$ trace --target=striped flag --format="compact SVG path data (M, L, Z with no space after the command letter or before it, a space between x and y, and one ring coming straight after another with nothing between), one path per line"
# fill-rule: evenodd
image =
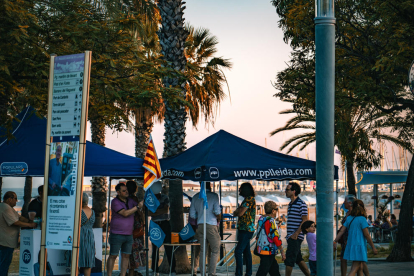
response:
M151 135L149 141L148 146L144 160L143 167L145 169L144 178L144 190L146 191L151 185L162 177L162 174L160 165L155 148L152 137Z

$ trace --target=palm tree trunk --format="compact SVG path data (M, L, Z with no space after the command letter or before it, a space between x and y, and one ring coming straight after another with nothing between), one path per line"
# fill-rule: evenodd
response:
M108 189L107 185L107 181L105 177L93 177L91 182L92 186L92 194L93 202L92 208L95 213L95 219L94 228L102 228L103 224L103 213L107 210L106 205L106 197ZM97 118L90 119L91 124L92 142L100 145L105 147L105 125L102 120L97 115Z
M408 173L408 175L403 195L402 200L399 218L398 229L395 244L390 255L385 259L390 262L400 262L413 261L411 254L411 240L413 235L412 222L414 202L414 156L413 156Z
M25 177L24 194L24 202L21 213L23 217L28 218L28 207L30 203L31 199L32 185L32 178L31 176L27 176Z
M135 157L144 159L146 152L149 140L153 127L153 122L152 113L150 109L138 109L134 111L135 115ZM143 188L143 179L137 179L136 181L138 185L138 190L136 195L138 199L138 201L142 201L144 198L145 192Z
M184 23L183 12L185 8L182 0L158 0L158 6L163 24L158 32L158 35L164 59L168 61L175 70L184 71L187 61L184 52L185 43L188 33L184 28ZM165 129L164 150L163 157L169 157L178 154L185 150L186 146L185 142L186 130L185 126L187 115L184 107L172 108L165 100L165 114L164 125ZM177 180L173 180L169 186L170 208L170 214L174 214L174 218L170 220L171 226L171 231L178 232L184 227L183 215L182 192L182 181ZM190 265L185 247L180 247L174 255L176 259L176 273L190 273ZM186 92L185 89L185 83L180 83L180 80L176 79L167 78L163 80L164 87L181 87L182 91L182 98L185 99Z
M153 127L152 113L150 109L138 109L134 112L135 114L135 156L138 158L145 158L147 147L149 140Z
M355 185L356 183L354 171L354 163L349 161L347 161L346 166L347 176L348 194L352 194L356 196L356 190Z

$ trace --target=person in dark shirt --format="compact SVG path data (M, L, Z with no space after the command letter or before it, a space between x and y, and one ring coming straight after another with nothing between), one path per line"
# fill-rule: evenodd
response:
M42 185L38 187L38 197L37 197L31 201L28 207L28 215L29 220L33 221L36 218L42 218L42 214L43 194L43 185Z

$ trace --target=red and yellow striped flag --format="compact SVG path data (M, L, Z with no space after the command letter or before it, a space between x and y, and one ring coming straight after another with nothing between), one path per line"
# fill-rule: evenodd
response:
M146 191L151 185L162 177L162 174L160 165L155 148L152 138L152 136L150 136L150 140L149 141L148 146L144 160L143 167L145 169L144 178L144 190Z

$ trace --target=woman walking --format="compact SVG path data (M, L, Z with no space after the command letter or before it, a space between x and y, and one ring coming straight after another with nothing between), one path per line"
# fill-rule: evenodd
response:
M139 210L135 213L134 222L134 228L133 237L132 252L130 256L130 260L128 274L129 276L142 275L138 272L135 272L135 269L146 265L146 255L144 243L144 233L143 235L144 227L144 213L141 208L142 208L143 202L138 203ZM137 189L138 187L135 181L127 181L126 185L129 194L129 198L137 202L139 201L136 195Z
M81 227L80 236L80 240L79 261L78 266L85 276L91 276L91 270L95 265L95 242L93 230L93 225L95 221L95 216L94 211L88 207L89 196L83 191L82 202Z
M237 240L238 242L234 253L236 262L236 271L235 276L243 276L243 258L246 262L246 271L245 276L252 276L252 257L250 249L250 241L252 237L255 230L255 222L256 210L255 193L253 188L251 184L246 182L241 185L239 189L239 195L245 198L242 203L234 212L233 215L239 218L237 227L238 231L238 235Z
M369 234L368 227L369 227L366 218L367 216L364 204L361 200L355 200L352 205L352 210L349 215L339 233L334 241L334 245L339 240L346 230L348 230L348 238L346 248L344 254L344 259L349 261L353 261L350 273L347 275L352 276L356 275L362 264L364 273L367 276L370 274L366 265L367 259L367 240L373 251L374 255L376 255L377 251L375 247Z

